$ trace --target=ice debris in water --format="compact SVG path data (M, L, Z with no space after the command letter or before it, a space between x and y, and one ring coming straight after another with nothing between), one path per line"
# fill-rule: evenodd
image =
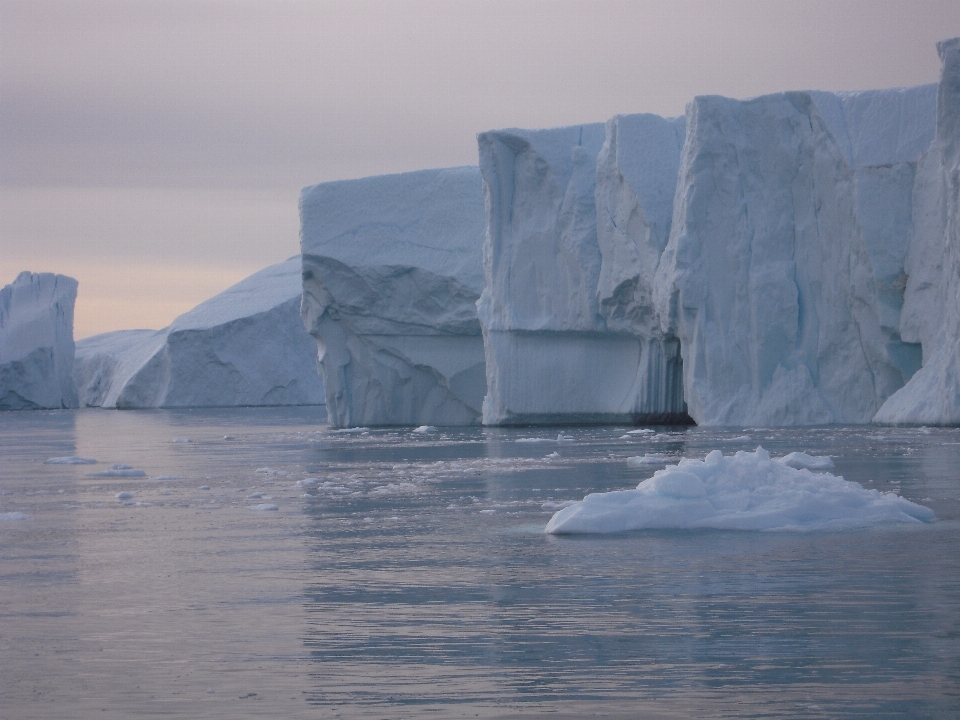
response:
M433 426L425 425L421 425L413 430L414 433L427 434L432 434L437 432L437 428Z
M648 428L644 428L642 429L638 429L627 431L626 435L630 436L650 434L655 434L655 430Z
M115 495L116 499L121 500L126 500L134 498L134 493L127 491L121 491Z
M45 464L77 465L90 464L97 464L97 459L75 456L49 457L45 462Z
M659 455L652 455L646 454L642 456L627 457L627 465L630 467L640 467L652 465L664 465L668 463L668 461L666 457Z
M183 443L187 443L191 442L190 438L178 437L172 439L172 443L177 443L175 444Z
M278 505L269 503L260 504L249 506L249 509L257 511L274 511L279 510Z
M31 516L27 514L22 512L14 511L15 512L0 513L0 522L9 521L23 520L30 519Z
M87 473L87 477L143 477L147 474L142 470L133 468L128 465L120 463L116 463L109 469L92 473Z
M369 428L365 427L353 427L349 428L342 428L335 431L336 433L347 434L356 434L365 433L369 432Z
M817 473L792 467L782 459L772 459L767 451L760 447L754 452L741 451L729 457L714 449L703 461L685 458L677 464L658 471L632 490L590 494L581 501L556 513L544 529L551 534L610 533L641 529L682 529L705 528L737 530L820 530L859 527L891 522L916 523L935 521L934 511L896 495L868 489L828 473Z
M779 460L789 466L796 469L821 470L832 470L835 466L832 460L829 456L814 456L801 452L792 452Z

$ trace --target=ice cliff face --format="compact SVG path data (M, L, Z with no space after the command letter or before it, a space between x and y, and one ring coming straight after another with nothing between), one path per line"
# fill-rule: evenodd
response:
M670 383L677 353L676 343L664 344L650 313L649 284L668 232L683 130L683 121L669 121L653 115L618 116L607 123L542 130L503 130L479 134L478 141L487 213L487 232L484 247L486 286L478 307L486 348L488 393L484 402L484 424L565 423L669 419L683 414L678 382Z
M0 288L0 410L9 410L77 407L77 393L71 377L75 348L73 338L73 316L78 284L73 278L55 274L22 272L11 285Z
M303 189L300 202L303 285L302 318L307 329L316 340L325 387L328 416L333 427L376 425L461 425L478 423L485 386L484 353L476 303L484 284L481 264L484 218L480 173L474 166L325 183Z
M906 295L901 320L901 333L904 338L923 345L923 366L906 385L887 400L876 415L875 422L914 424L960 424L960 37L938 43L942 67L937 97L936 138L920 161L912 205L914 225L907 263Z
M253 275L177 318L168 328L160 331L138 330L114 332L78 341L74 374L82 405L124 408L170 407L202 407L323 404L323 385L317 372L315 345L303 328L299 317L301 264L298 256Z
M909 380L920 364L919 344L903 340L900 330L916 178L935 131L936 85L908 89L844 94L812 92L785 93L741 101L718 97L697 97L688 108L687 140L680 165L671 234L656 273L654 297L662 333L679 338L682 352L685 397L691 416L700 424L779 425L868 422L887 398Z

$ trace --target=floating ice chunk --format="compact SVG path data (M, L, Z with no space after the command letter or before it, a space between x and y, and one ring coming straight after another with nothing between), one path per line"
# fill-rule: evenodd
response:
M557 441L551 438L519 438L514 441L517 443L552 443Z
M663 465L667 464L668 460L666 457L659 455L652 455L646 454L642 456L627 457L627 465L630 467L643 467L653 465Z
M259 511L274 511L279 510L279 506L275 504L267 503L263 503L261 504L249 506L249 509Z
M748 435L742 435L730 439L731 442L752 442L752 437Z
M115 495L116 499L121 500L128 500L134 498L134 493L127 491L121 491Z
M186 478L181 476L171 475L163 475L149 478L152 481L164 481L181 480Z
M13 521L30 519L32 517L25 513L17 511L13 511L15 512L0 513L0 522L9 521Z
M172 442L177 444L182 443L187 443L192 442L190 438L177 437L179 438L174 438L173 437Z
M814 456L801 452L792 452L779 460L789 466L797 469L820 470L832 470L835 466L831 458L827 456Z
M633 490L591 494L579 502L556 513L546 526L546 532L555 534L608 533L640 529L682 529L705 528L740 530L819 530L852 528L892 522L912 523L933 522L935 518L932 510L891 493L868 490L839 476L791 467L781 459L772 459L762 447L754 451L724 456L716 449L703 460L685 459L656 473Z
M142 470L133 468L128 465L120 463L116 463L106 470L92 473L87 473L87 477L143 477L147 474Z
M647 428L638 429L627 431L626 435L631 436L651 434L655 434L656 432L655 430Z
M263 498L264 494L263 492L255 492L248 495L246 499L258 499Z
M77 456L64 456L62 457L56 457L48 458L44 464L80 465L87 464L98 464L96 459Z
M263 474L268 474L272 475L278 473L274 469L267 467L257 468L256 472Z
M358 434L370 432L368 427L352 427L350 428L343 428L335 430L336 433L347 434Z
M422 425L413 430L414 433L428 434L432 434L437 432L437 428L433 426L426 425Z
M319 478L313 477L308 477L297 481L296 485L300 487L307 487L315 485L319 482Z
M559 453L560 452L555 451L545 456L548 458L557 458L561 457Z
M203 491L207 491L210 490L210 486L208 485L200 485L198 489Z

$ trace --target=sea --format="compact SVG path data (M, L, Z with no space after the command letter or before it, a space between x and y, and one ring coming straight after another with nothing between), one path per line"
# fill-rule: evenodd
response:
M887 427L747 428L654 427L641 434L626 426L542 428L372 428L343 432L330 429L322 407L124 411L96 409L0 413L0 718L750 718L960 718L960 428L891 428ZM827 532L670 530L571 536L544 534L551 515L587 494L635 487L659 468L627 464L628 457L701 458L716 448L727 454L760 446L775 456L797 451L833 458L837 476L932 508L937 521ZM88 464L48 463L51 458L87 458Z

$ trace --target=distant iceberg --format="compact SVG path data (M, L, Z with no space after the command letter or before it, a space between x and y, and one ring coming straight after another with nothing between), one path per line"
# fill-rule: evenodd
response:
M484 285L481 256L484 228L484 204L479 170L473 166L323 183L303 189L300 204L303 275L303 322L316 340L325 387L329 422L335 427L391 425L432 426L479 424L481 403L486 391L483 342L475 304Z
M837 476L795 467L799 454L807 462L817 459L797 452L781 459L773 459L762 447L753 452L741 452L728 456L715 449L702 460L686 459L657 472L632 490L592 494L556 513L546 526L546 532L553 534L611 533L645 529L700 529L790 531L836 530L890 523L916 524L933 522L935 518L931 510L894 494L871 490Z
M72 377L75 348L73 337L73 317L78 284L73 278L58 274L21 272L13 283L0 289L0 410L12 410L78 407L77 393Z
M161 331L140 330L118 331L85 339L77 342L74 376L82 405L115 408L258 406L267 405L312 405L324 403L323 385L316 368L316 346L300 323L301 267L299 255L260 271L175 319L169 327Z

